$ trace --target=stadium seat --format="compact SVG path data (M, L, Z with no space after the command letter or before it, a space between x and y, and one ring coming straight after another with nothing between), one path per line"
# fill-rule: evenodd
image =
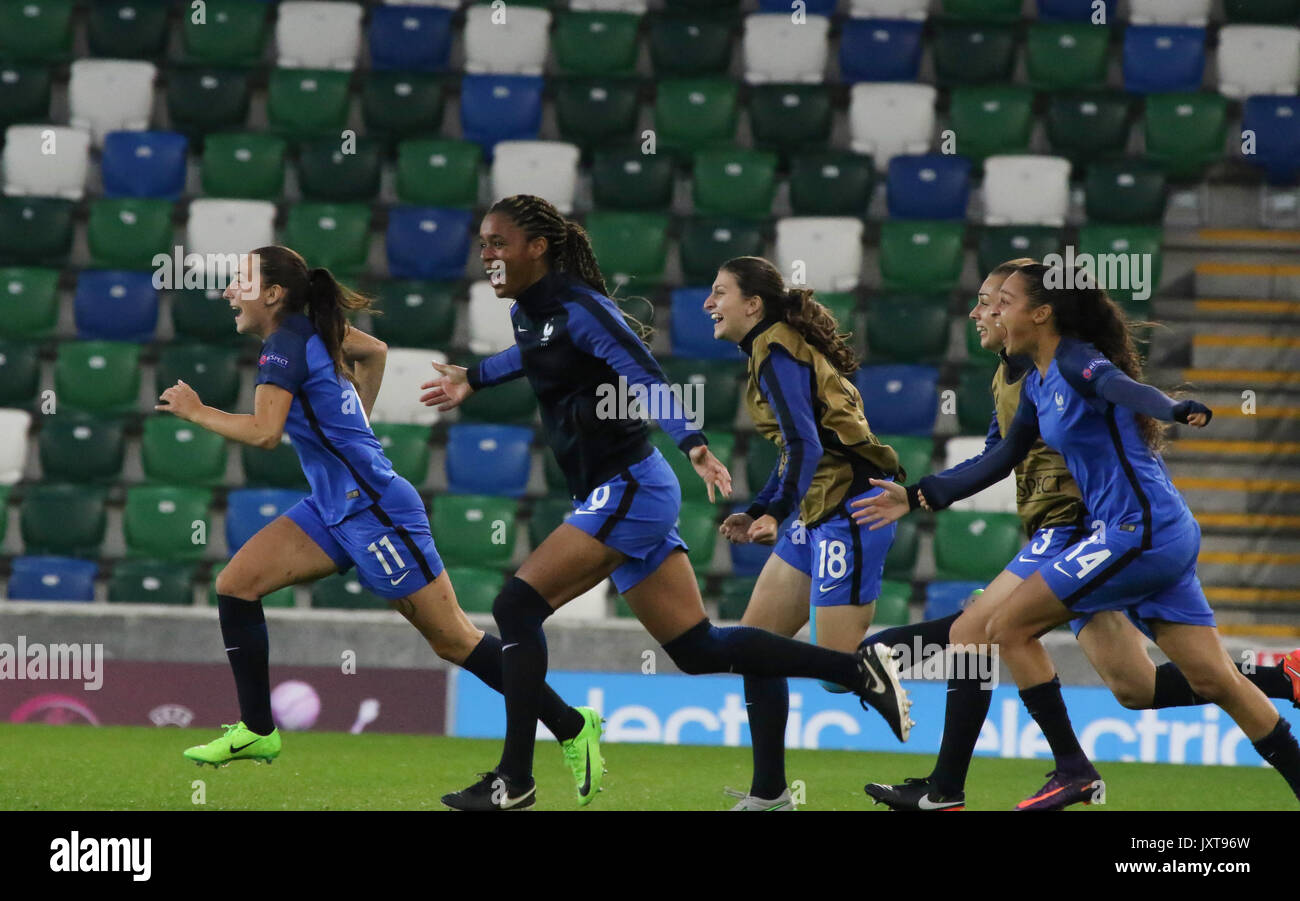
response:
M867 309L866 324L866 335L869 358L874 362L939 363L947 351L949 337L948 319L949 297L945 294L879 294L872 297Z
M887 553L884 568L884 579L910 581L918 559L919 539L916 516L910 516L898 521L894 541Z
M380 144L371 139L363 138L357 140L349 152L343 152L337 140L325 140L309 143L300 148L297 163L299 189L306 200L333 202L371 202L378 196L381 184L382 162L382 150Z
M270 71L268 81L267 108L270 128L273 132L297 141L338 136L347 125L350 100L349 90L350 73L330 70L277 68ZM326 5L345 6L340 2L330 2Z
M680 484L683 503L692 501L708 503L708 492L705 483L695 472L689 457L680 450L670 435L658 428L653 428L650 436L652 445L663 455L673 470ZM735 438L734 433L713 428L707 435L711 452L725 466L731 467ZM715 497L721 502L722 496L715 492Z
M502 424L531 424L537 416L538 402L531 386L526 378L521 377L493 387L490 391L478 392L472 395L458 408L461 422L478 422ZM455 361L467 367L475 366L484 358L476 354ZM555 456L546 450L543 454L544 459L553 463ZM421 381L429 380L426 375Z
M495 8L479 5L467 9L463 32L465 59L464 68L467 73L482 74L541 76L548 51L551 14L548 10L526 8L515 3L506 16L500 16Z
M443 86L437 75L425 73L398 71L371 71L365 79L361 91L362 113L368 136L391 143L410 137L435 135L440 131L445 102Z
M59 62L70 58L72 47L72 32L71 21L74 5L73 0L30 0L30 2L11 2L0 5L0 57L13 60L30 60Z
M87 40L91 55L121 59L143 59L161 56L167 38L168 10L165 5L141 0L107 0L91 4L87 25Z
M1209 19L1211 0L1130 0L1129 21L1131 25L1190 25L1205 26Z
M1069 181L1071 166L1067 159L1051 156L1025 155L998 155L985 159L985 176L983 186L985 225L1005 225L1009 224L1063 226L1069 205Z
M1172 181L1196 181L1201 179L1209 166L1225 156L1228 104L1223 95L1206 93L1152 95L1146 98L1144 124L1147 156L1157 162Z
M774 442L765 439L753 432L748 438L745 451L745 467L748 484L748 498L756 497L764 486L779 462L779 452Z
M510 563L517 537L517 501L512 498L477 495L459 495L447 493L438 495L433 501L430 521L433 537L441 555L455 574L462 565L503 568Z
M454 575L453 584L459 606L466 612L486 614L491 613L495 599L504 585L504 577L500 569L475 566L457 566Z
M1226 18L1229 23L1281 24L1293 24L1300 15L1300 0L1225 0L1224 5Z
M1023 257L1040 260L1049 253L1059 252L1062 247L1062 231L1052 227L1012 225L982 228L977 245L977 265L981 278L1004 262Z
M687 555L694 569L701 574L706 573L711 567L719 537L718 531L720 520L719 509L707 501L683 501L676 525L679 535L688 547Z
M311 606L315 609L359 609L386 610L390 608L387 601L367 590L362 586L354 569L344 574L335 574L312 583L310 588Z
M769 217L776 187L777 155L771 152L735 148L699 151L694 155L692 171L693 208L696 214L760 218Z
M583 76L626 76L635 74L638 52L638 34L641 18L638 14L622 12L579 12L564 10L557 13L553 44L557 68L565 74Z
M586 218L585 227L608 286L612 289L626 288L635 293L652 288L662 281L666 264L669 218L666 214L646 212L616 212L592 211Z
M920 70L923 23L918 21L889 19L854 18L844 22L841 33L839 60L841 77L844 82L916 82ZM782 17L789 23L789 15ZM803 26L794 26L796 31Z
M491 188L493 201L517 194L533 194L549 200L566 217L573 211L581 152L577 146L564 142L542 141L502 141L497 144L491 168Z
M835 11L839 0L814 0L810 2L804 1L807 15L831 16ZM792 10L792 4L795 0L759 0L758 5L759 11L765 13L784 13L789 14Z
M931 292L946 292L955 288L960 278L963 260L964 223L917 220L887 220L881 224L879 262L884 290Z
M849 216L864 217L870 204L875 183L875 170L870 156L850 151L826 150L801 153L790 158L789 195L792 212L798 216Z
M957 86L952 91L949 126L956 136L956 152L969 157L978 164L991 155L1024 153L1028 151L1033 122L1033 94L1027 87L991 85L987 86Z
M530 447L532 440L532 431L529 427L481 424L456 424L447 429L446 471L449 491L456 494L476 494L521 497L526 489L531 467Z
M1229 98L1238 99L1264 94L1295 94L1300 86L1300 28L1264 25L1229 25L1219 30L1217 59L1219 92Z
M1300 104L1294 96L1261 96L1248 98L1243 105L1242 133L1253 133L1255 137L1254 153L1242 156L1247 162L1263 168L1270 182L1277 184L1291 184L1300 168Z
M85 557L97 557L106 532L106 488L87 485L63 484L42 482L27 484L24 489L20 513L21 532L25 553Z
M93 265L108 268L147 270L154 269L154 258L157 254L172 255L173 203L165 198L118 198L101 198L90 202L87 230L87 238Z
M145 477L150 482L183 486L216 487L222 483L226 468L226 440L219 435L169 414L158 414L144 419L141 440L142 465Z
M236 332L229 303L222 297L223 289L186 289L169 291L171 318L176 340L183 342L198 342L212 344L236 344L257 340L251 336L241 336Z
M232 558L240 547L264 527L283 514L307 496L307 492L285 489L260 488L232 490L227 497L225 534L228 554Z
M303 201L290 207L285 223L283 242L297 251L314 266L324 267L343 277L352 277L364 270L369 255L371 214L371 206L366 203L320 203Z
M54 370L55 390L59 404L76 410L107 415L115 415L133 412L136 408L140 385L139 346L131 343L108 341L76 341L59 344Z
M418 489L424 485L428 478L431 450L429 444L430 430L424 426L405 424L373 423L372 430L382 446L385 455L393 465L394 471Z
M180 566L174 562L141 559L137 560L123 560L115 565L108 583L108 602L113 603L150 603L186 606L193 604L194 567Z
M1028 29L1026 44L1026 62L1029 84L1039 91L1099 89L1105 86L1108 64L1108 55L1111 32L1110 27L1094 25L1088 22L1049 22L1040 21L1031 24Z
M465 141L429 138L403 140L397 148L396 189L399 200L404 203L438 207L473 208L477 203L479 174L482 152L477 144Z
M602 149L639 140L637 125L639 110L638 84L633 78L582 77L555 81L555 114L561 138L587 150Z
M283 68L350 71L355 67L361 44L361 21L364 7L359 3L317 0L283 0L278 5L276 26L277 66Z
M1015 474L1008 474L1005 478L973 496L954 502L949 509L961 511L990 512L1015 514L1017 510L1017 490ZM944 449L944 469L951 468L983 453L986 437L967 435L949 438ZM989 387L992 376L990 365L985 365L977 369L969 366L966 372L972 373L972 382L976 371L982 378L981 387L986 398L991 398ZM992 416L990 400L987 414L979 430L986 434ZM963 398L959 396L958 403L960 413Z
M248 120L251 94L250 74L245 71L215 68L199 68L191 69L178 67L168 70L166 90L167 107L172 129L193 137L217 131L242 128ZM251 0L260 5L261 0Z
M832 105L829 91L821 85L762 84L751 87L748 92L748 107L751 130L755 147L790 154L826 146L829 140L832 117Z
M27 195L78 200L83 196L88 167L89 135L85 130L53 125L13 125L6 129L3 154L4 192L6 196Z
M156 66L149 62L133 60L78 59L71 64L68 86L69 125L88 131L94 145L99 148L108 132L119 130L144 130L148 128L152 114L153 85L157 72Z
M158 319L158 295L152 284L152 274L147 271L101 270L84 270L79 274L74 301L74 314L78 337L84 340L96 340L145 342L153 339Z
M904 625L910 622L909 606L912 592L911 582L893 580L882 580L881 590L876 602L876 614L872 621L874 626Z
M995 408L990 388L992 373L991 361L986 352L976 355L959 371L956 395L956 410L960 432L965 435L986 435Z
M287 586L262 597L260 602L264 608L293 608L296 602L294 586ZM211 607L216 607L218 603L215 587L218 575L227 566L229 561L221 561L213 564L208 581L207 598L207 604Z
M40 375L39 344L32 342L0 341L0 408L32 407L36 399ZM4 484L4 472L0 470L0 484Z
M703 303L711 292L711 288L678 288L671 291L670 328L670 344L674 355L710 360L743 360L743 352L731 342L716 340L713 336L713 321L703 309Z
M594 204L598 209L640 211L667 210L671 204L674 182L674 171L671 159L664 155L642 153L638 146L621 150L601 149L596 151L590 171Z
M1129 223L1159 223L1164 219L1166 182L1163 171L1150 162L1138 158L1111 161L1098 161L1089 166L1085 179L1085 200L1088 220L1098 222Z
M864 228L861 219L845 217L789 217L778 220L776 227L776 261L787 281L796 284L802 283L816 291L846 291L855 289L859 285L862 262L862 239ZM802 263L804 279L795 279L795 261Z
M1089 223L1080 228L1077 253L1095 256L1102 254L1114 254L1123 255L1140 254L1150 259L1149 271L1151 282L1147 287L1152 294L1156 293L1161 283L1163 228L1159 225L1114 225ZM1122 304L1129 303L1136 288L1131 283L1133 275L1125 276L1122 269L1109 279L1111 283L1102 285L1114 300ZM1128 287L1114 284L1116 280L1129 281Z
M1014 22L1019 20L1023 3L1019 0L942 0L941 5L944 16L959 20L988 20L1000 22Z
M120 475L124 457L124 424L121 420L100 418L80 414L70 413L44 417L38 441L43 481L49 482L84 482L101 484L116 480ZM20 434L26 436L25 425Z
M659 359L669 384L682 386L687 412L694 412L705 430L716 429L732 430L740 402L740 379L744 374L744 369L735 362L674 356Z
M921 365L890 364L865 366L859 369L855 377L856 384L862 396L865 409L869 412L872 429L881 433L927 436L932 433L938 406L937 380L939 372L933 367Z
M240 390L239 348L217 345L169 343L162 347L155 371L157 395L178 380L183 380L193 388L205 404L228 410L236 404Z
M970 191L970 161L961 155L930 154L894 156L889 165L887 180L888 211L891 218L964 220Z
M732 23L726 18L714 18L707 15L682 14L678 15L666 14L654 18L649 25L648 43L656 78L713 76L725 74L730 65L733 44Z
M494 145L503 140L536 140L541 123L543 79L537 76L515 75L470 75L463 77L460 104L460 118L464 138L479 144L487 158L491 158Z
M515 344L513 325L509 312L509 305L497 296L491 283L485 279L472 283L469 291L468 318L468 335L467 342L470 350L476 354L494 354Z
M966 580L988 582L996 576L1023 545L1025 538L1019 517L1013 513L983 513L948 510L937 514L934 547L938 580Z
M377 70L440 72L447 68L453 38L452 25L453 11L429 7L385 5L371 6L368 33L371 68Z
M926 587L926 596L923 617L926 621L942 618L957 614L962 610L963 606L976 590L982 590L987 583L983 581L968 580L966 581L936 581L928 583Z
M25 556L14 559L7 589L9 599L17 601L70 601L89 602L94 600L94 581L98 571L98 565L92 561L53 556Z
M813 14L795 24L788 11L783 14L755 14L745 17L742 44L744 57L745 79L749 84L770 83L821 83L824 79L828 53L829 17Z
M850 95L849 120L852 151L873 156L877 171L884 172L893 156L905 153L924 153L930 149L935 125L934 105L937 91L931 84L857 84L852 87Z
M275 243L273 226L276 213L275 205L267 201L200 198L190 202L186 249L188 253L219 255L245 253L251 249Z
M960 21L941 21L937 26L932 46L937 83L944 86L970 85L1009 81L1015 67L1016 40L1014 27L1010 24L985 20L976 22Z
M654 109L654 121L660 153L667 151L685 155L711 146L730 145L734 140L737 122L738 83L728 79L718 78L667 78L657 82Z
M1200 89L1204 72L1206 32L1204 28L1180 26L1152 26L1132 25L1125 30L1123 49L1123 69L1125 90L1131 93L1191 92Z
M382 315L372 316L372 331L375 337L390 344L421 348L436 348L450 343L455 328L457 283L395 279L382 281L378 286L376 307Z
M1076 94L1058 94L1050 97L1045 119L1046 131L1053 153L1069 159L1074 166L1084 166L1094 159L1123 153L1128 140L1130 128L1130 97L1119 92L1083 92Z
M386 238L386 249L390 277L432 280L460 279L465 271L470 245L470 230L473 224L472 214L466 210L411 206L390 207Z
M41 197L0 198L0 262L33 265L48 263L61 263L70 251L73 235L73 202L65 199Z
M12 124L26 122L39 122L48 120L51 100L51 69L45 65L8 62L0 66L0 130Z
M923 20L927 17L931 0L850 0L849 8L851 17L860 18L912 19Z
M201 178L203 193L214 197L277 200L283 191L285 162L287 144L284 138L263 132L212 134L205 140L201 165Z
M25 267L0 267L0 339L27 340L49 338L54 332L59 319L58 270L51 268Z
M562 523L572 515L574 509L571 501L566 497L552 497L540 497L533 505L528 522L528 532L530 547L535 549Z
M859 305L856 291L845 292L819 292L814 298L825 307L835 319L841 331L856 330L857 326L856 322Z
M205 15L200 18L193 15L182 15L180 26L184 61L190 64L221 66L256 66L262 59L268 32L268 4L258 0L206 0Z
M686 283L711 285L721 263L738 256L762 256L765 245L762 223L751 220L713 217L695 217L683 222L679 246L681 266Z
M178 132L156 131L115 131L106 135L101 156L101 168L104 197L151 197L176 201L185 189L188 140Z
M390 346L387 355L384 379L370 415L371 422L380 423L431 425L438 421L441 415L433 407L426 407L419 403L419 385L429 381L434 372L430 361L447 362L446 355L440 351Z
M0 408L0 485L6 488L4 495L0 497L0 524L6 520L4 503L8 501L7 486L15 484L23 478L27 458L28 444L28 433L32 420L31 413L25 410ZM5 363L3 359L4 349L0 344L0 374L2 374ZM3 525L0 525L0 543L3 543Z
M924 437L876 433L876 438L882 444L890 446L895 451L906 474L904 481L908 483L915 483L932 471L931 462L934 450L932 438Z
M256 448L245 444L240 444L240 454L245 488L284 488L305 491L310 490L298 456L287 433L282 433L280 443L273 449Z

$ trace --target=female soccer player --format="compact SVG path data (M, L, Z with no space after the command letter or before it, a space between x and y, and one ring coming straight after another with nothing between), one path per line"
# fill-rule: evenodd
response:
M184 751L188 759L217 766L239 759L274 760L282 744L272 718L268 670L269 644L261 597L280 588L320 578L356 565L361 584L390 601L421 633L440 657L464 667L496 690L501 690L501 642L475 628L458 606L452 585L433 543L421 498L409 482L395 474L367 420L382 378L387 345L347 324L345 311L365 309L369 301L338 284L326 268L309 269L300 254L283 246L266 246L243 257L239 275L224 292L234 311L237 331L263 339L253 414L230 414L202 404L194 390L181 381L163 391L158 408L231 439L259 447L275 447L287 428L311 488L311 495L260 530L242 546L216 580L220 624L237 689L242 719L217 740ZM590 801L588 758L599 761L600 718L592 708L570 709L545 685L540 690L540 717L559 739L578 783L580 804Z
M542 623L559 607L610 577L640 620L680 669L689 674L724 672L772 676L809 676L844 686L881 711L897 732L902 726L906 701L889 650L874 646L849 654L808 645L748 627L716 628L706 617L695 578L676 529L681 489L664 457L649 444L643 420L608 412L598 398L621 378L661 395L666 386L662 370L611 301L585 231L542 198L514 194L491 207L481 224L481 259L499 297L516 299L511 309L516 345L467 369L434 363L441 377L426 384L422 402L448 411L474 392L525 375L538 396L547 440L566 477L576 512L536 548L494 602L494 616L502 631L507 733L500 763L477 783L442 800L456 809L519 809L535 803L532 762L538 695L548 665ZM715 490L730 493L730 473L709 451L704 434L688 427L678 397L658 421L688 455L713 499Z
M897 453L878 442L868 426L859 392L848 377L858 366L831 313L806 289L787 289L780 271L767 259L740 256L721 265L703 309L714 319L714 338L737 343L749 358L746 406L759 434L781 448L781 459L747 511L727 516L719 531L733 543L777 544L758 578L741 624L793 637L815 611L815 642L829 648L850 652L859 646L871 621L894 528L872 531L849 521L848 500L878 491L868 479L901 477ZM754 762L753 784L732 810L793 810L784 772L784 742L789 699L786 679L748 675L744 680ZM776 542L779 526L797 507L801 519ZM911 723L904 715L901 739L906 741Z
M1002 327L1006 353L1027 356L1031 362L1016 415L999 444L978 459L905 488L880 481L884 494L856 503L855 520L880 524L893 522L917 505L936 511L997 481L1026 456L1038 436L1061 453L1095 522L1092 533L1047 560L992 610L982 631L959 619L952 627L951 640L957 644L995 643L1025 696L1032 694L1040 703L1029 707L1053 750L1058 765L1047 785L1032 799L1088 799L1097 780L1071 729L1052 666L1035 637L1076 617L1118 610L1143 623L1198 696L1223 707L1300 798L1300 746L1265 695L1232 666L1214 627L1214 618L1195 573L1200 531L1157 454L1162 421L1178 421L1202 428L1213 414L1196 401L1176 402L1138 380L1140 369L1125 318L1099 288L1052 288L1051 277L1062 275L1038 263L1021 267L1002 284L993 318Z

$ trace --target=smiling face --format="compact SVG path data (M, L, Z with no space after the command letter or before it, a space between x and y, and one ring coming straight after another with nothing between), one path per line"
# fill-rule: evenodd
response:
M499 298L514 298L544 275L547 270L546 254L549 244L543 237L529 240L525 231L519 227L507 216L501 213L489 213L482 221L480 229L480 256L488 279Z
M235 314L235 325L238 333L255 335L263 338L273 330L277 313L286 291L279 285L263 286L259 262L255 254L241 254L238 272L224 291L223 298L227 300Z
M976 301L967 317L975 323L981 348L994 353L1001 351L1004 343L1002 328L993 315L999 296L999 291L1007 276L1001 275L989 275L978 289Z
M1012 273L1002 284L992 316L996 324L1001 327L1005 350L1009 354L1034 354L1037 350L1040 339L1054 333L1051 325L1052 309L1048 303L1032 307L1027 291L1029 286L1025 277L1019 273Z
M705 300L703 308L712 318L714 325L713 337L717 340L727 340L738 344L763 317L763 303L758 295L744 296L734 274L725 269L720 269L715 278L710 295Z

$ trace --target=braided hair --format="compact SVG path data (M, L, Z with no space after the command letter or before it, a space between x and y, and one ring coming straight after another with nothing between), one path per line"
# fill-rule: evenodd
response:
M547 260L552 269L569 274L600 293L608 296L605 282L586 232L580 224L564 217L556 207L545 199L535 195L517 194L499 200L488 210L489 214L498 213L504 215L526 234L528 241L541 237L548 241Z

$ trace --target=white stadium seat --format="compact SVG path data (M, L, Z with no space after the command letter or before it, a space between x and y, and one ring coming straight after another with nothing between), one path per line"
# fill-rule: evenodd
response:
M643 14L647 11L648 5L647 0L571 0L570 8L575 11L625 12Z
M950 509L982 512L1000 512L1017 513L1015 476L1011 474L999 482L970 497L953 503ZM983 452L985 441L983 437L950 437L945 446L945 468L950 468Z
M4 194L11 196L44 196L80 200L84 193L88 167L90 134L84 129L52 125L13 125L6 130L3 156L4 174Z
M913 83L860 83L853 86L850 96L849 120L852 151L873 156L877 170L885 172L891 159L896 155L925 153L930 149L934 132L936 90L933 86Z
M274 234L275 205L267 201L201 198L190 203L185 250L186 254L196 253L210 258L204 261L209 272L213 271L215 267L228 264L213 258L246 253L256 248L275 243Z
M361 45L361 22L364 8L359 4L334 0L284 0L278 5L278 18L276 26L277 65L282 68L328 69L350 71L355 68Z
M533 194L547 199L566 215L572 212L577 185L580 154L578 146L562 142L521 140L500 142L495 145L491 173L493 201L516 194Z
M996 155L986 159L983 192L985 207L984 222L988 225L1035 225L1063 226L1069 205L1069 181L1071 166L1068 160L1059 157L1034 155Z
M1256 94L1296 94L1300 75L1300 29L1292 27L1252 25L1228 25L1220 29L1217 60L1220 93L1237 100Z
M28 432L32 416L26 411L15 409L0 409L0 485L14 485L22 479L25 467L28 447ZM6 515L4 509L0 506L0 516Z
M433 425L443 417L435 408L423 406L418 399L422 393L419 386L439 376L430 362L447 363L446 354L436 350L390 347L387 352L383 380L370 416L372 422L402 424Z
M1136 25L1172 25L1205 26L1208 21L1212 5L1211 0L1130 0L1129 23Z
M468 325L468 346L474 354L492 354L508 348L515 343L512 321L510 315L512 301L497 297L490 283L484 279L472 283L469 294Z
M153 87L158 69L151 63L131 60L81 59L71 63L68 87L69 125L87 130L95 146L100 147L107 132L118 130L141 131L148 129L152 117Z
M930 0L850 0L850 16L857 18L876 18L924 20L928 16Z
M853 290L859 285L861 273L863 222L855 217L786 217L778 220L776 227L776 261L787 283L792 286L806 286L816 291L837 292Z
M824 82L828 52L829 18L818 15L809 16L797 25L788 14L753 14L745 18L743 45L746 81L750 83L820 83Z
M510 5L499 10L491 6L475 6L468 9L464 28L465 72L475 74L486 73L501 74L542 75L549 46L548 32L552 14L546 10Z

